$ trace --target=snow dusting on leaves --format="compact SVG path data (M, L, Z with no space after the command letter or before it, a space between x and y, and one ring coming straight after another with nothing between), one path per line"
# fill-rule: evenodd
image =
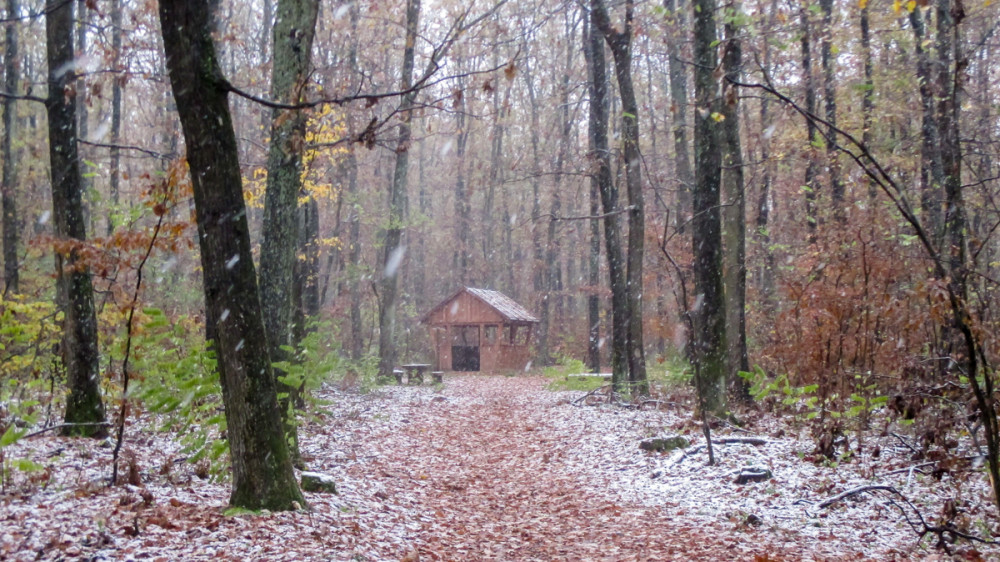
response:
M582 392L548 392L541 377L446 376L444 388L388 386L366 394L327 388L319 393L332 403L327 414L300 427L301 451L308 469L334 477L339 494L307 494L312 512L227 513L228 483L204 480L165 433L155 433L156 420L143 416L128 432L134 436L127 444L136 474L129 485L107 488L112 450L100 442L62 438L51 432L18 442L6 451L8 458L30 459L44 469L14 474L0 500L0 560L154 560L779 560L900 560L941 556L929 538L921 542L884 496L861 494L820 510L817 503L860 484L888 483L907 495L931 522L959 489L969 532L980 535L996 526L981 469L947 475L939 482L915 469L905 450L890 438L871 439L867 448L881 447L877 460L866 455L842 464L809 462L810 439L768 417L755 420L748 427L764 444L716 444L717 466L707 466L701 433L688 412L575 405ZM682 434L693 442L690 448L660 454L641 451L637 445L643 438ZM734 476L747 466L770 470L774 478L754 484L736 485ZM957 552L968 559L1000 557L1000 548L958 543ZM720 430L716 438L749 436Z

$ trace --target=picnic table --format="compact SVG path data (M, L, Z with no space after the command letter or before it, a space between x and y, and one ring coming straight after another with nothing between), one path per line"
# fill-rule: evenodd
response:
M415 363L413 364L408 364L402 365L402 369L406 372L408 383L412 384L415 380L417 384L422 384L424 375L432 366L429 364ZM400 384L403 381L399 380Z

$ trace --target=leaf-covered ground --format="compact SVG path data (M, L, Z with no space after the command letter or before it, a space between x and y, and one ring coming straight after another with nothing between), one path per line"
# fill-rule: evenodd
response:
M130 428L130 446L142 484L107 488L111 451L91 441L65 439L48 434L16 444L12 455L47 465L46 472L16 476L0 500L0 560L70 559L119 560L828 560L857 559L896 560L947 558L930 537L920 541L885 495L862 494L820 510L816 503L858 485L875 483L896 486L933 524L946 504L962 512L957 519L973 535L997 530L982 470L954 471L939 480L912 468L908 450L893 437L878 438L879 458L862 457L836 466L803 461L812 444L773 419L756 420L748 428L768 441L763 445L718 445L718 466L706 466L706 453L646 453L637 448L641 438L685 433L698 445L704 443L688 411L630 410L605 405L583 406L572 403L582 392L549 392L542 377L449 377L443 387L384 387L366 395L330 389L323 392L333 403L331 415L301 429L302 451L310 469L336 477L339 495L308 494L311 512L224 516L229 485L199 479L166 435L142 431L143 423ZM964 559L1000 559L1000 548L960 543L952 549ZM735 476L745 465L770 469L775 477L767 482L737 486Z

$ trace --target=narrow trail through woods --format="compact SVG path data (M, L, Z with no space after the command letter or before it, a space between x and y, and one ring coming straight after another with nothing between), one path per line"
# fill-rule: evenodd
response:
M679 559L753 559L748 550L764 555L767 550L763 544L744 544L753 537L736 537L720 529L712 530L665 507L648 507L619 502L610 494L595 493L586 469L570 453L577 439L602 439L582 427L563 427L555 409L568 407L554 394L544 391L544 378L463 377L451 380L440 395L416 394L401 412L403 418L384 434L368 437L366 448L374 448L372 461L352 468L382 481L385 490L378 493L388 503L400 501L416 512L417 525L409 527L415 554L435 559L516 560L578 559L582 560Z
M688 411L639 411L607 406L574 406L569 401L582 393L550 392L544 377L449 376L442 387L391 385L366 393L329 387L317 393L329 406L300 428L301 448L309 470L329 474L337 484L338 494L307 493L311 511L228 513L229 482L200 477L170 433L154 430L154 419L143 419L132 428L128 449L136 469L135 483L107 487L111 456L97 441L67 439L52 433L18 443L12 454L46 466L50 479L44 486L22 481L0 498L0 560L113 560L274 562L323 561L416 561L845 560L912 560L938 556L930 545L921 545L899 516L877 497L859 496L826 510L810 509L819 500L870 481L874 466L887 475L879 481L903 487L911 461L905 454L895 455L888 440L880 459L835 468L801 461L796 452L810 445L780 434L785 428L755 428L767 437L766 445L730 445L718 451L719 465L708 467L701 453L680 457L641 452L637 444L645 437L676 432L697 436ZM765 484L735 484L733 474L750 465L773 468L774 478ZM945 501L917 480L907 490L927 513ZM968 560L983 556L967 547Z

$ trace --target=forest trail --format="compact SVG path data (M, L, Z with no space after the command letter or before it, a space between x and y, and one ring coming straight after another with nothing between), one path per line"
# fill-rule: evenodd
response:
M374 495L383 499L391 513L393 503L411 511L410 522L402 522L412 543L410 559L453 560L636 560L749 559L769 552L751 533L734 533L685 516L675 507L650 507L619 500L609 491L601 494L596 462L588 468L570 453L581 439L602 439L582 426L567 426L554 409L567 408L566 398L544 390L548 380L542 378L465 376L449 378L441 394L427 394L420 389L399 389L406 398L391 429L347 446L354 451L369 450L370 460L348 469L352 476L373 478L384 487Z
M828 510L813 509L817 501L870 481L875 467L887 476L881 481L903 487L911 460L886 441L879 460L833 466L801 461L799 452L812 445L786 433L787 427L759 422L754 430L767 437L765 446L733 445L717 449L718 465L706 467L704 453L689 450L685 459L639 451L638 442L646 436L683 432L697 442L700 435L685 406L672 411L636 411L606 405L576 406L571 403L581 392L551 392L542 376L446 376L444 386L383 386L366 393L329 386L318 392L326 410L300 427L302 453L309 470L325 473L337 482L338 494L307 493L311 511L247 513L227 511L230 483L205 478L180 449L173 433L155 431L156 419L145 415L129 427L125 454L134 460L136 484L107 487L111 451L96 441L63 438L51 433L17 443L11 454L45 465L44 480L17 480L0 499L0 561L79 559L127 561L348 561L749 560L893 560L932 559L940 554L916 536L878 497L859 497ZM775 478L757 486L735 484L733 474L750 465L771 467ZM927 512L945 502L932 484L915 481L907 488ZM964 546L968 560L981 554Z

